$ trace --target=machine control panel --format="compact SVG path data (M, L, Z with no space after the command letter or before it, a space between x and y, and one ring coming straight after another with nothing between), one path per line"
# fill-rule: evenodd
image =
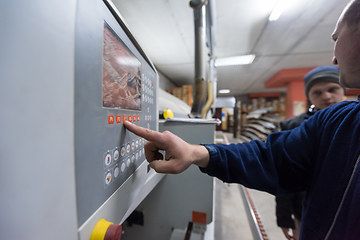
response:
M77 21L76 25L75 66L75 160L77 206L78 225L81 226L136 170L145 161L144 150L145 139L139 137L129 132L123 127L125 120L146 128L157 130L157 100L158 76L155 69L142 50L116 14L109 7L106 2L92 0L90 5L87 1L79 1Z

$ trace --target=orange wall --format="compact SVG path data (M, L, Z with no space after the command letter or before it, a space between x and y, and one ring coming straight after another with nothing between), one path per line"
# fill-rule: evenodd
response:
M304 85L303 81L292 81L294 82L289 82L286 87L287 87L286 110L286 118L289 118L294 117L294 103L295 101L304 102L305 109L303 110L306 111L307 107L307 100L306 96L304 92Z

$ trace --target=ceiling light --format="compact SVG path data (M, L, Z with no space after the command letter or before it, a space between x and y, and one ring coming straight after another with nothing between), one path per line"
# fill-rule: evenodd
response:
M274 8L269 17L269 21L275 21L279 18L283 11L284 10L285 10L288 5L289 0L278 0L278 1Z
M223 94L226 93L230 93L230 90L228 89L223 89L219 90L219 93Z
M251 55L243 55L230 57L222 58L217 58L215 62L215 66L217 67L219 66L223 66L242 65L247 65L252 63L255 58L255 55L253 54L249 54Z

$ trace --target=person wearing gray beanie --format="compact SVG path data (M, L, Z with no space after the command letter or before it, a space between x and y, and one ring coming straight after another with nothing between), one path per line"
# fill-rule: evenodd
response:
M312 70L305 75L304 80L304 87L306 96L311 103L313 108L317 110L322 109L339 102L343 101L346 89L340 85L339 80L339 75L340 71L338 67L334 66L321 66Z
M334 66L321 66L312 70L305 75L304 80L304 87L307 98L309 98L309 92L312 86L317 83L322 82L332 82L336 83L340 85L339 80L339 76L340 70L338 67ZM344 91L346 90L344 87Z

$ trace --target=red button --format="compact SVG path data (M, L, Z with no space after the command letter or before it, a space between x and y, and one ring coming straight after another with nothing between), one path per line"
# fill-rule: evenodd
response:
M132 122L132 115L129 115L128 117L128 121L131 122Z
M134 123L135 122L137 121L136 115L133 115L133 119L132 117Z
M120 225L111 224L107 229L105 233L104 240L120 240L122 235L122 226Z
M127 121L127 115L123 115L123 122Z
M116 115L116 123L121 123L121 115Z
M139 123L140 119L140 115L137 115L137 120Z
M114 115L109 115L108 118L108 124L114 124Z

